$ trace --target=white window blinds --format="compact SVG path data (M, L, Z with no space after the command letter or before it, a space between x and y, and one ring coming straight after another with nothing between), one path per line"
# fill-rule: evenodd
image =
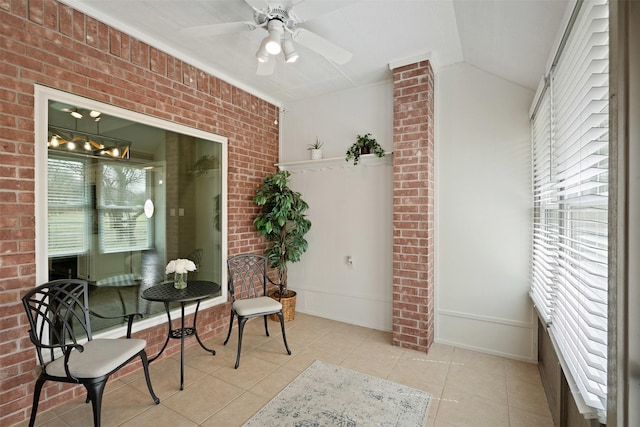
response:
M111 163L101 165L98 184L98 212L100 249L102 253L109 253L149 249L152 244L152 220L144 214L144 203L149 197L149 183L147 177L148 172L144 169L136 166Z
M88 250L90 200L85 179L86 175L86 164L84 160L66 159L51 156L48 160L48 253L49 257L61 257L82 254Z
M589 0L579 3L579 9L566 38L566 42L551 71L550 86L541 99L532 120L534 219L532 282L531 296L541 316L548 324L550 333L565 367L570 385L576 389L586 405L597 410L602 421L605 417L607 382L607 343L608 167L608 6L606 1Z
M532 283L531 295L540 315L546 323L550 323L553 311L554 300L556 296L555 289L554 273L557 269L557 259L556 254L558 230L558 208L554 189L551 178L551 101L550 90L547 88L540 99L536 113L532 121L532 160L534 205Z

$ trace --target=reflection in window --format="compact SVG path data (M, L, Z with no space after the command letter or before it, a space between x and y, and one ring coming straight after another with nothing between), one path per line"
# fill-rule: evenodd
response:
M86 179L87 161L82 159L65 159L58 156L49 156L48 163L48 251L50 257L57 257L83 254L88 251L89 243L88 235L89 227L89 197Z
M100 175L97 179L98 185L98 204L100 249L102 253L109 253L149 249L153 246L152 237L153 224L151 219L144 215L144 207L145 201L151 199L150 188L147 182L147 171L139 167L117 164L102 164L99 169Z
M48 279L79 278L89 282L89 305L92 310L105 316L117 316L127 313L141 313L146 317L164 313L164 305L145 300L141 297L143 290L167 280L165 267L170 259L191 258L199 267L189 278L223 283L223 235L220 224L223 188L222 170L223 144L214 141L151 126L103 113L95 117L80 106L49 100L48 119L48 186ZM98 332L121 326L121 319L110 320L92 318L92 330ZM126 155L115 155L120 149L126 141ZM81 112L80 118L70 115L71 111Z

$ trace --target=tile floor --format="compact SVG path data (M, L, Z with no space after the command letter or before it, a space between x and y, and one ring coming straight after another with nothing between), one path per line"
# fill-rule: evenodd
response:
M150 366L152 384L162 403L154 405L146 388L143 373L137 372L109 382L103 399L102 422L103 427L120 426L240 426L316 359L373 375L430 392L433 396L427 426L443 427L448 426L528 426L541 427L553 425L537 369L535 365L434 343L429 354L391 346L390 333L378 331L297 313L296 318L285 325L292 356L286 354L277 323L269 321L271 337L265 337L261 319L248 321L244 334L242 355L239 370L233 369L238 333L234 330L227 346L222 345L225 336L217 336L204 343L218 353L213 356L201 349L194 340L185 351L185 388L179 391L179 353L153 362ZM43 426L92 426L92 406L78 399L38 414L36 424Z

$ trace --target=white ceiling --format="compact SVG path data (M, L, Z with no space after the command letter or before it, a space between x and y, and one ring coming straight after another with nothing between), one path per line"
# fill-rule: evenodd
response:
M285 64L281 54L277 61L275 73L270 76L257 76L255 54L266 31L259 29L230 34L196 37L180 32L180 28L221 23L253 20L253 9L243 0L61 0L66 4L201 69L278 105L350 88L363 86L390 79L389 64L406 64L429 57L437 68L463 61L517 84L535 90L543 74L570 0L268 0L286 7L295 2L294 12L306 21L299 25L352 52L353 58L344 65L334 64L312 50L296 44L300 59L292 64Z

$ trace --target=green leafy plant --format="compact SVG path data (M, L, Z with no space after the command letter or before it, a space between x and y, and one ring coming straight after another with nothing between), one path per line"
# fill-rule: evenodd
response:
M211 170L218 168L219 162L217 158L213 155L202 155L196 162L189 171L189 173L196 176L200 176L207 173Z
M321 149L324 143L317 138L316 137L316 142L312 144L308 144L308 150Z
M357 165L360 161L361 154L367 154L372 153L379 157L384 157L385 153L384 149L379 145L375 138L372 137L371 132L364 135L357 135L357 141L347 150L345 159L347 162L353 159L354 165Z
M264 178L263 182L256 192L254 202L261 207L261 211L254 219L253 223L259 234L264 235L268 242L268 246L265 252L271 267L278 270L278 283L276 283L280 288L280 297L288 297L287 282L287 263L292 262L298 262L308 246L308 242L304 237L311 227L311 223L306 216L308 205L302 198L300 193L294 191L287 186L291 174L287 171L280 171Z

